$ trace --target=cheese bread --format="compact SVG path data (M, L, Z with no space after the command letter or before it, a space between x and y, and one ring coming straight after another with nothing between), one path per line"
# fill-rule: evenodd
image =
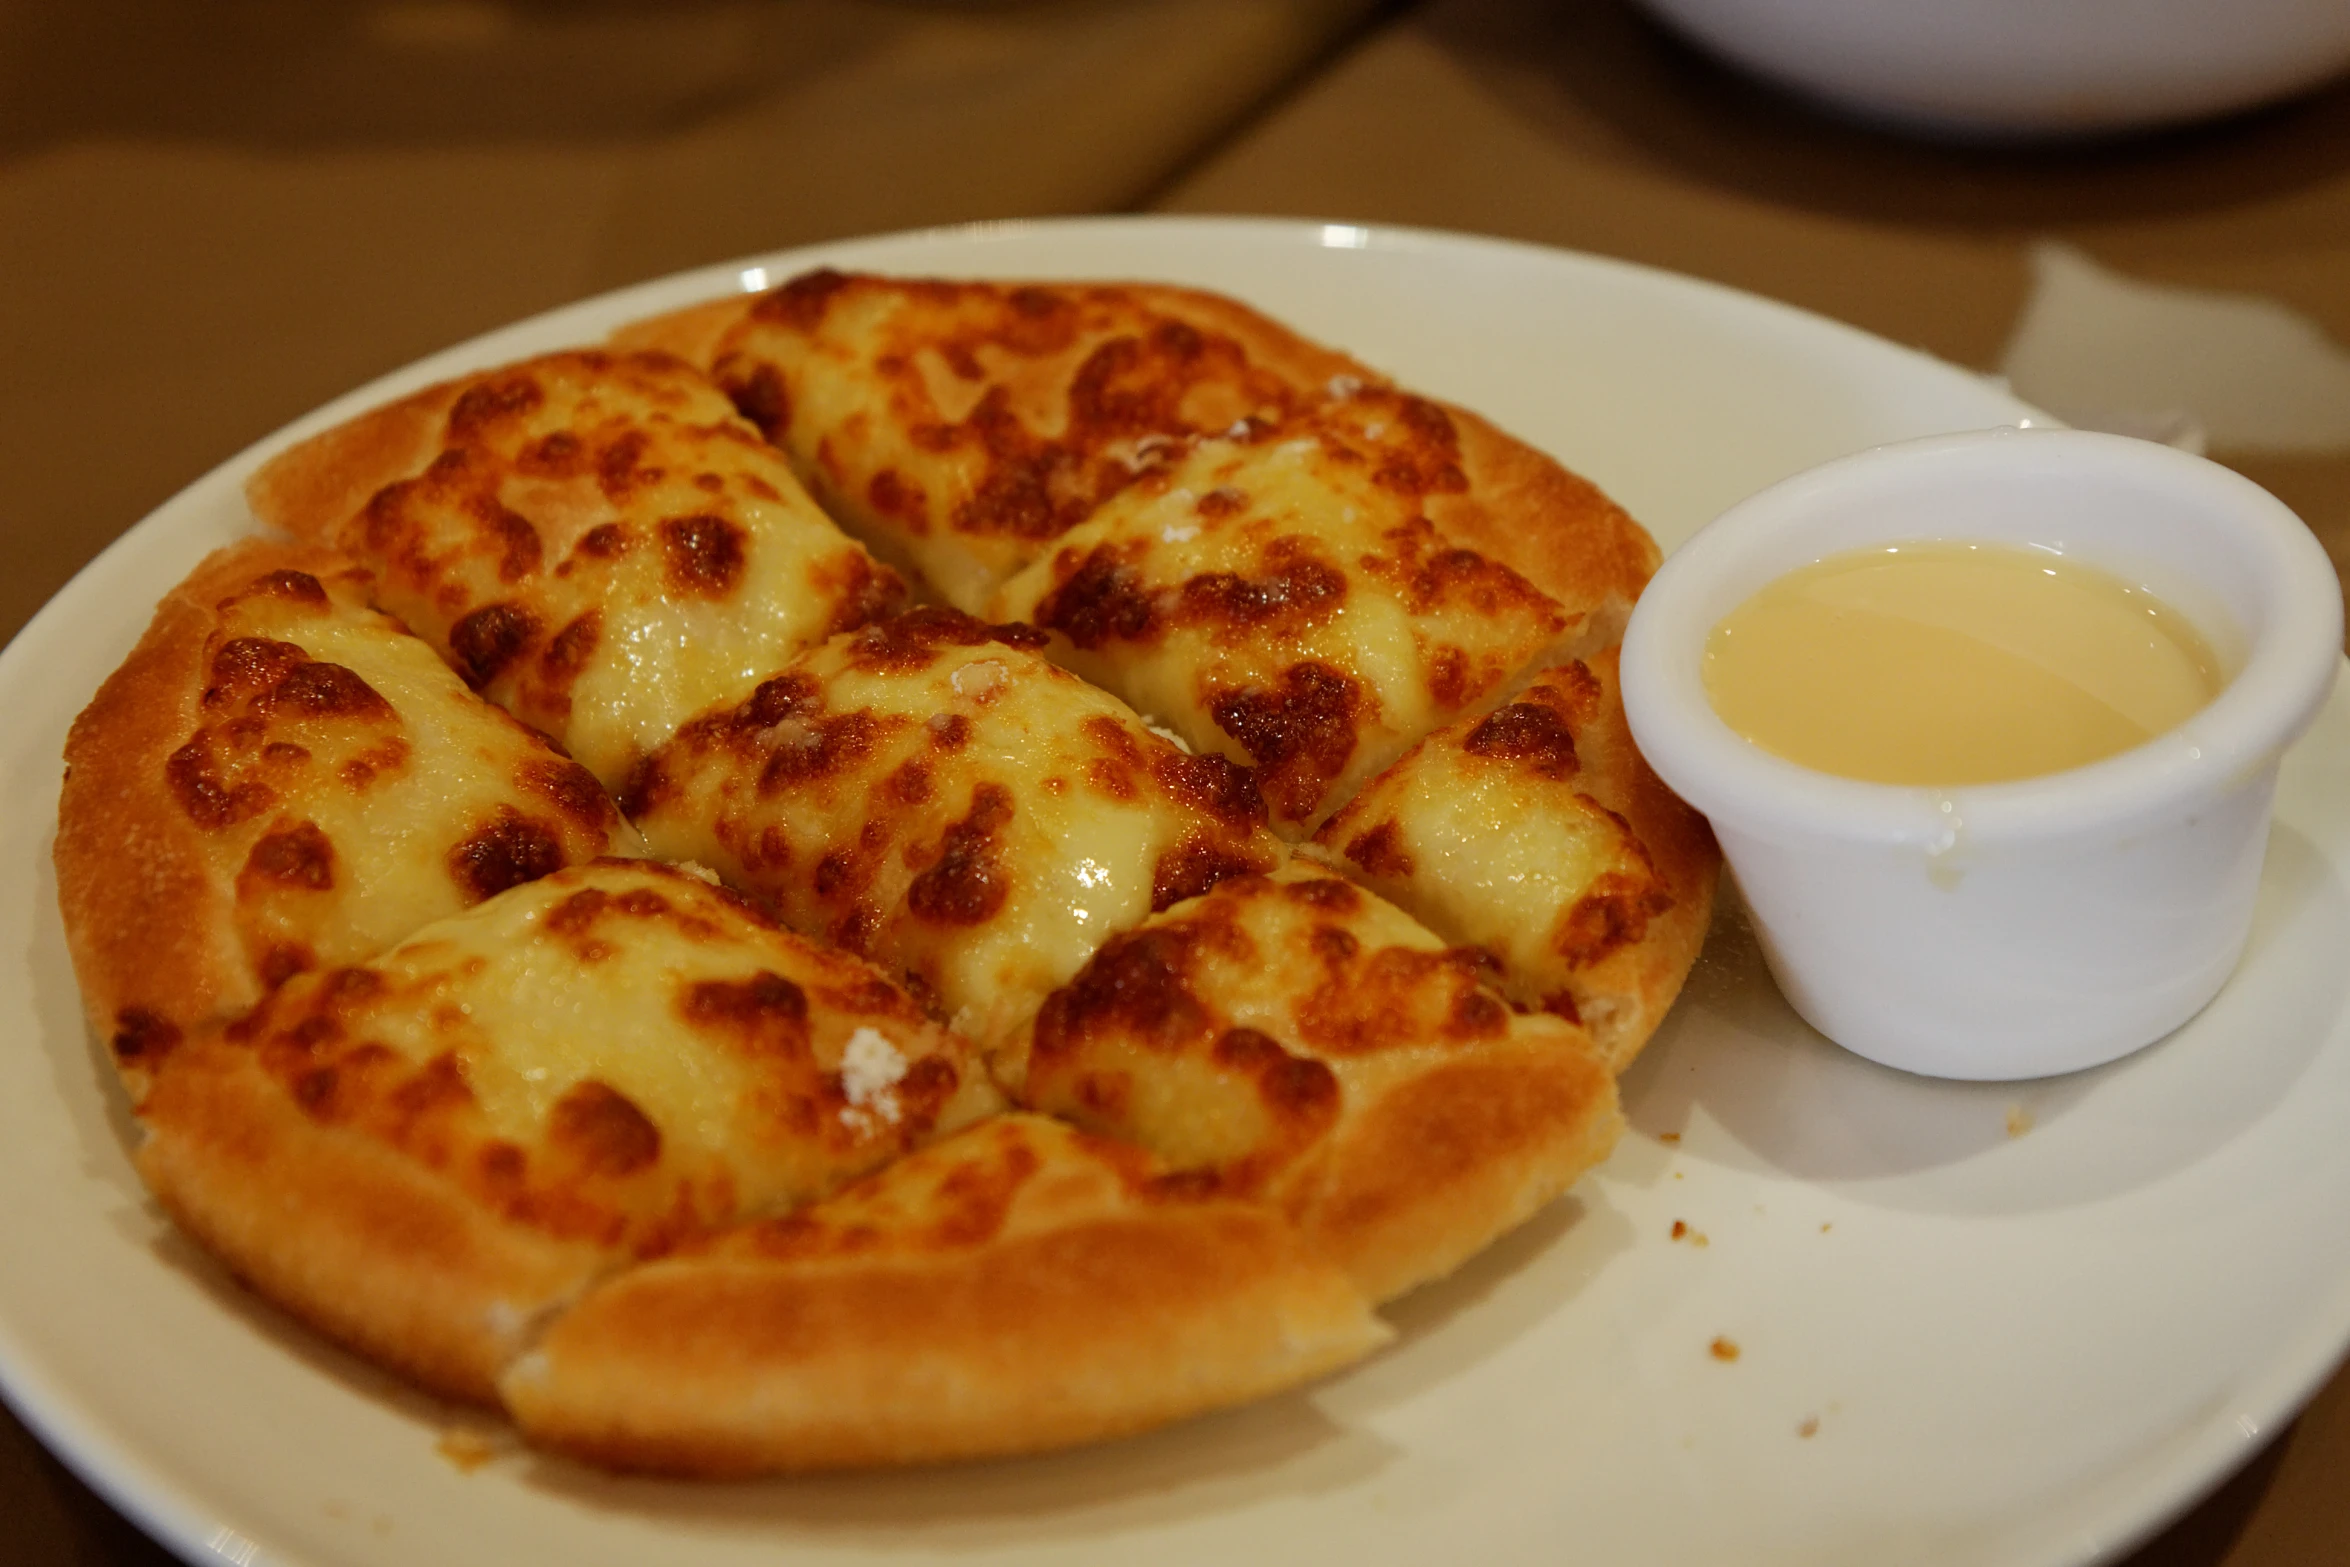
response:
M987 1040L1019 1021L1111 935L1233 873L1271 869L1280 854L1249 772L1217 757L1194 756L1145 727L1126 707L1038 656L1042 636L1027 626L991 627L953 610L930 607L840 638L794 661L741 704L697 717L640 768L623 801L657 854L702 862L777 907L792 926L878 961L974 1036Z
M950 605L982 614L995 588L1108 497L1155 468L1188 438L1286 414L1330 384L1376 379L1368 369L1220 296L1165 285L955 282L891 278L818 269L760 295L724 300L625 329L617 343L673 351L708 369L790 459L824 507L886 559L916 574Z
M663 354L562 353L448 382L339 426L283 453L255 474L247 493L264 521L350 553L378 572L377 604L429 639L471 684L551 736L613 788L640 757L701 708L738 697L795 651L893 612L904 586L819 512L781 458L699 372Z
M1716 860L1705 826L1646 771L1623 724L1613 648L1656 549L1600 492L1470 412L1417 395L1229 299L1160 284L911 281L822 271L626 328L615 342L464 375L311 436L261 467L247 489L257 515L301 542L248 542L204 561L71 730L56 849L61 907L87 1004L142 1123L137 1166L166 1212L260 1295L423 1387L503 1408L533 1445L611 1468L713 1477L981 1458L1108 1438L1298 1385L1386 1342L1376 1305L1451 1270L1603 1159L1623 1125L1614 1080L1672 1001L1704 931Z
M1612 1074L1585 1030L1552 1015L1517 1013L1483 983L1479 955L1446 945L1374 894L1301 862L1270 876L1236 877L1110 941L998 1057L998 1074L1023 1104L1144 1147L1210 1189L1272 1202L1372 1298L1383 1300L1450 1269L1562 1191L1610 1149L1621 1127Z
M532 1441L611 1467L712 1475L894 1464L1019 1453L1115 1436L1289 1387L1358 1358L1392 1336L1356 1290L1276 1212L1175 1177L1133 1145L1092 1137L1044 1116L999 1116L914 1153L819 1205L719 1235L605 1282L569 1311L499 1383L508 1406Z
M1314 846L1324 858L1412 914L1447 941L1490 954L1511 999L1584 1023L1620 1072L1647 1039L1680 989L1707 931L1719 856L1703 818L1663 787L1637 753L1623 716L1615 651L1545 672L1495 712L1448 726L1405 755L1324 826Z
M1429 488L1463 483L1447 445L1451 424L1433 405L1405 403L1374 442L1325 402L1310 412L1233 437L1198 440L1110 499L996 595L990 613L1052 631L1055 659L1174 729L1193 746L1252 766L1278 829L1301 836L1423 733L1492 701L1519 670L1588 639L1589 606L1568 610L1511 568L1440 535L1424 513ZM1405 417L1421 409L1417 436Z
M603 861L559 872L424 928L368 963L302 975L241 1020L199 1033L152 1060L139 1169L170 1212L249 1281L320 1328L440 1389L480 1400L549 1313L600 1273L748 1216L785 1212L1002 1105L974 1054L864 963L785 933L743 900L679 871L641 861Z
M635 853L639 841L590 774L469 690L425 643L367 605L373 579L346 559L318 549L255 541L214 554L164 600L143 640L70 729L55 855L64 924L91 1023L137 1091L148 1057L198 1024L243 1011L293 974L362 961L426 924L516 884L603 853Z

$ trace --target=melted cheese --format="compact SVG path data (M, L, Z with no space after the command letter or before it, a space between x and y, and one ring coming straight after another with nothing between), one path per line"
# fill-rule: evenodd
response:
M465 687L425 643L361 604L363 578L326 581L327 601L251 590L223 605L209 667L220 701L199 735L219 787L259 784L270 792L267 808L205 835L215 877L237 888L238 920L248 953L262 974L358 961L515 879L604 854L641 852L639 839L582 771ZM355 676L362 689L332 684L346 710L321 712L283 695L284 683L248 691L219 677L244 658L238 647L289 644L314 663Z
M1188 757L1148 731L1130 711L1018 645L995 641L975 622L940 612L897 623L898 652L882 629L839 639L795 662L743 707L699 719L653 758L631 806L656 853L715 866L731 881L774 901L794 928L827 937L911 977L957 1025L985 1040L1016 1022L1109 936L1230 870L1267 868L1278 853L1244 773L1209 759Z
M1157 467L1181 439L1255 417L1278 417L1347 362L1298 342L1279 345L1291 363L1275 365L1238 334L1230 306L1176 289L1113 286L953 284L812 272L758 301L717 354L713 373L786 452L827 509L890 561L920 574L946 602L976 614L999 585L1108 494Z
M1002 1103L962 1041L924 1020L912 1003L864 965L770 927L726 894L653 864L606 862L553 875L419 931L366 966L359 979L332 975L287 987L260 1016L264 1055L306 1016L331 1015L341 1049L387 1048L415 1069L452 1057L485 1136L522 1149L525 1172L554 1163L636 1186L597 1193L650 1225L681 1205L703 1224L787 1208L813 1199L932 1136L993 1112ZM888 1090L895 1114L871 1114L876 1050L896 1059Z
M492 698L559 740L610 787L694 711L740 696L793 652L894 609L903 590L820 513L782 460L705 379L674 359L557 354L475 378L455 400L437 463L378 494L336 540L381 573L380 602L425 636Z
M1631 818L1692 841L1704 838L1696 816L1657 785L1633 747L1616 690L1617 666L1613 653L1547 672L1491 715L1463 720L1432 736L1369 785L1318 833L1314 851L1411 913L1450 943L1483 951L1500 961L1505 991L1524 1005L1554 1008L1587 1023L1622 1064L1655 1020L1645 967L1638 962L1650 922L1687 904L1682 917L1700 918L1708 884L1670 886ZM1666 865L1690 864L1690 855L1660 844Z
M1582 1032L1554 1018L1516 1014L1483 986L1475 958L1453 949L1392 905L1316 868L1295 862L1270 877L1237 878L1111 944L998 1056L998 1071L1027 1105L1099 1132L1140 1143L1178 1169L1218 1169L1228 1185L1279 1187L1279 1172L1306 1166L1310 1150L1389 1092L1462 1053L1510 1052L1528 1045L1588 1053Z
M1337 419L1313 416L1245 440L1205 440L1164 470L1118 494L998 594L990 613L1031 620L1055 633L1055 660L1172 726L1192 747L1256 766L1277 827L1301 835L1421 735L1482 703L1575 624L1564 610L1507 567L1450 543L1426 521L1414 488L1394 482L1377 449Z

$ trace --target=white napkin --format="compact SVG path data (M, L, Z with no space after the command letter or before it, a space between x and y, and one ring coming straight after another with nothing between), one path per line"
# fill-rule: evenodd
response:
M2107 269L2079 250L2055 241L2040 241L2031 250L2035 286L2005 351L2002 372L2016 394L2077 426L2142 436L2200 452L2207 445L2233 452L2318 455L2350 451L2350 353L2308 317L2270 298L2140 282Z

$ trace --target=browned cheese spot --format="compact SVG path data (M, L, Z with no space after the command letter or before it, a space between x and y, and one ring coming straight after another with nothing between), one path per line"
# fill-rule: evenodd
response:
M768 440L779 445L784 441L790 423L792 407L790 393L778 369L768 362L756 362L746 372L723 360L715 377L741 414L759 429Z
M507 889L551 874L565 863L563 841L558 831L546 822L502 805L493 819L474 830L451 851L447 862L451 876L472 901L479 902Z
M1575 999L1570 992L1562 990L1542 998L1540 1010L1579 1026L1583 1021Z
M1081 732L1098 753L1087 761L1086 777L1096 791L1111 800L1127 804L1140 797L1140 779L1145 760L1143 750L1123 724L1108 715L1094 715L1082 721Z
M1260 786L1279 816L1298 821L1310 816L1331 782L1343 771L1355 748L1362 693L1357 681L1315 660L1288 666L1277 689L1227 689L1214 694L1209 710L1218 727L1238 741L1256 764Z
M538 620L529 610L511 603L495 603L476 610L459 620L450 631L451 649L460 672L475 690L487 685L528 648L539 632Z
M255 842L237 882L240 898L251 897L264 883L317 891L329 890L334 884L334 850L325 833L313 822L306 821L271 831Z
M733 591L742 576L745 563L745 535L738 526L716 515L701 514L668 519L660 524L668 584L674 593L711 599L723 599Z
M921 606L866 628L848 644L852 665L861 670L882 673L913 673L928 668L942 649L975 647L991 644L1027 649L1043 646L1049 638L1034 626L1018 623L990 625L964 613L940 606Z
M1041 1067L1074 1055L1091 1039L1131 1038L1149 1050L1173 1054L1202 1044L1215 1027L1215 1017L1194 990L1195 946L1202 935L1196 924L1188 922L1121 933L1104 944L1069 984L1046 998L1033 1028L1033 1062Z
M547 477L570 477L581 471L584 460L584 445L573 432L558 430L524 448L517 460L517 466L524 472Z
M296 570L278 569L257 578L242 591L239 597L266 596L285 600L318 609L325 609L329 602L325 589L314 575Z
M272 943L264 952L257 967L264 988L274 990L298 974L308 971L316 966L315 954L308 945L297 942Z
M808 1002L802 989L790 979L763 969L742 981L696 981L686 986L678 999L679 1014L695 1028L719 1034L744 1053L802 1058L808 1053Z
M739 732L756 732L770 728L792 717L821 711L824 705L823 692L813 678L803 673L794 672L776 676L761 683L750 697L728 720L729 728Z
M1182 618L1188 622L1208 624L1227 632L1291 634L1328 618L1342 603L1348 590L1345 576L1330 565L1297 552L1277 548L1297 541L1275 540L1273 567L1266 575L1253 578L1227 572L1203 573L1186 580L1181 591Z
M576 554L600 561L607 561L623 557L631 547L632 537L628 529L620 523L604 523L591 528L581 536L575 547Z
M505 1140L492 1140L481 1148L476 1157L476 1169L483 1183L495 1193L506 1196L516 1193L522 1188L527 1170L527 1153L520 1147Z
M515 771L518 785L553 804L571 822L589 832L609 830L615 823L615 807L593 774L583 765L559 756L550 755L524 760Z
M543 560L543 545L539 535L528 519L506 507L487 494L467 498L466 509L473 515L482 534L499 555L498 574L500 581L510 585L538 572Z
M1374 482L1394 492L1409 496L1466 491L1468 481L1459 463L1458 434L1444 409L1425 399L1406 395L1397 398L1396 418L1405 439L1382 446L1380 467L1374 475Z
M637 1105L615 1089L593 1078L582 1079L555 1102L549 1114L548 1141L590 1174L617 1177L627 1177L654 1165L661 1155L660 1131Z
M1573 734L1561 716L1545 705L1520 700L1501 707L1474 727L1462 741L1462 751L1475 756L1522 763L1527 769L1546 779L1561 780L1574 776L1580 766Z
M182 1033L178 1026L149 1008L134 1006L119 1010L110 1046L113 1056L122 1066L153 1066L181 1042Z
M462 444L487 432L494 424L535 412L545 401L539 382L525 374L513 374L480 381L461 394L452 408L447 422L450 440Z
M914 878L907 892L908 906L920 918L940 924L979 924L998 912L1008 897L1012 882L997 838L1014 816L1012 793L1001 784L988 782L975 785L968 814L947 829L936 861Z
M364 792L381 776L397 774L405 768L411 754L411 748L406 740L395 735L347 759L339 770L339 775L347 786L356 792Z
M1001 1230L1015 1197L1041 1165L1035 1153L1022 1143L1007 1140L1007 1145L996 1158L976 1157L956 1163L940 1180L927 1207L936 1215L926 1239L935 1246L972 1247L986 1244Z
M276 792L257 780L247 780L231 785L225 781L217 767L208 733L202 732L172 753L165 763L166 780L175 800L195 825L208 830L218 831L256 817L276 804Z
M664 470L646 466L642 460L651 442L641 430L631 429L624 432L603 447L596 455L596 474L599 488L609 500L624 502L635 489L657 481L664 476Z
M1391 816L1346 843L1344 852L1349 860L1371 876L1398 880L1410 877L1414 870L1414 860L1403 846L1400 822Z
M751 313L756 320L787 326L802 333L811 333L821 324L835 294L852 285L853 279L834 268L816 268L796 276L764 295L753 305Z
M886 620L900 611L906 597L905 583L895 572L878 566L860 549L851 548L815 565L810 572L811 585L835 606L825 628L827 636L855 630Z
M591 887L582 889L567 896L547 913L542 926L548 933L568 938L583 935L591 931L612 901L611 895L600 889Z
M269 694L272 704L287 707L304 716L381 719L393 715L392 705L354 671L333 663L307 662L288 673Z
M1153 772L1163 791L1176 802L1204 812L1242 833L1266 824L1266 808L1254 771L1215 754L1189 754L1170 746L1153 759Z
M1623 947L1643 939L1648 921L1673 907L1673 899L1653 877L1638 877L1612 870L1601 875L1569 911L1553 937L1553 947L1570 967L1579 968L1596 964Z
M257 638L234 638L223 642L212 654L209 669L209 685L202 698L204 705L215 708L267 691L309 660L306 652L296 644Z
M1132 1075L1127 1072L1081 1072L1074 1085L1073 1093L1078 1106L1094 1118L1116 1124L1124 1121L1129 1113L1132 1091Z
M542 650L538 663L540 679L559 690L567 690L586 668L600 641L600 610L590 609L571 620Z
M884 468L874 475L867 486L867 500L875 512L921 532L919 525L927 521L927 499L921 486L904 478L893 468Z
M1195 506L1196 513L1207 520L1219 520L1239 514L1247 505L1247 497L1244 492L1229 486L1220 486L1200 496Z
M1479 984L1480 959L1465 950L1427 951L1402 947L1382 947L1362 954L1357 960L1328 967L1325 978L1295 1011L1300 1033L1314 1047L1330 1055L1355 1055L1439 1040L1458 1042L1495 1039L1505 1033L1510 1014L1506 1005Z
M1430 652L1427 659L1427 676L1430 695L1439 708L1448 712L1464 707L1474 693L1472 668L1464 649L1450 645L1440 645Z
M1259 855L1249 848L1195 832L1161 855L1153 870L1152 911L1160 913L1180 902L1203 894L1230 877L1270 870L1270 856Z
M1067 551L1055 561L1056 586L1039 602L1034 613L1037 626L1062 633L1080 649L1095 650L1111 641L1140 642L1153 638L1162 628L1156 594L1147 588L1129 560L1130 547L1098 544L1078 560Z
M772 744L759 775L757 790L762 799L850 772L873 753L892 725L868 709L814 719L801 734L780 736Z
M1340 1086L1334 1072L1320 1060L1293 1055L1267 1034L1246 1027L1228 1030L1214 1045L1213 1056L1218 1065L1250 1078L1269 1117L1296 1137L1299 1132L1323 1129L1336 1119L1340 1105Z
M885 788L890 797L898 803L910 806L921 804L931 798L934 792L934 782L930 769L918 760L908 760L889 776Z

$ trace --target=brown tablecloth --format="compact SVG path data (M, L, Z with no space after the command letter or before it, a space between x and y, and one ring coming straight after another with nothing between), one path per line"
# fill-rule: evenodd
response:
M1921 148L1810 113L1707 62L1613 0L1440 0L1407 9L1366 0L639 0L397 0L369 7L254 0L218 7L0 0L0 473L0 635L7 635L111 537L210 464L337 391L482 328L621 282L777 245L966 218L1134 209L1275 213L1424 224L1511 235L1645 261L1780 297L1982 369L1995 368L2029 286L2027 244L2053 235L2131 277L2276 298L2350 343L2350 87L2218 126L2071 151ZM2350 1560L2350 1496L2327 1483L2350 1466L2350 1379L2337 1379L2290 1431L2194 1512L2130 1559L2130 1567L2270 1567ZM169 1561L0 1414L0 1557L29 1567ZM2350 550L2350 453L2221 451L2300 510L2341 561Z

